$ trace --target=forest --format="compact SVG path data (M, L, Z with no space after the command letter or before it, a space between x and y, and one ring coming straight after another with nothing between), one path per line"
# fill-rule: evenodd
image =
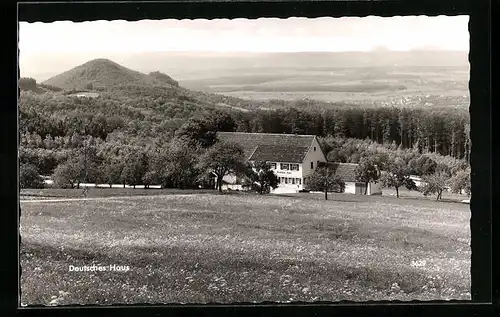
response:
M197 186L204 182L197 160L216 139L217 131L312 134L319 136L329 161L358 163L364 158L384 152L390 157L401 157L411 169L411 173L419 176L430 172L423 170L422 164L446 166L450 175L467 168L470 155L469 114L466 108L425 107L361 107L345 103L335 107L319 107L308 103L293 102L294 107L272 107L263 109L260 104L213 94L199 93L175 86L119 85L110 89L100 89L98 98L76 97L73 90L59 90L49 86L38 85L33 79L22 79L19 107L20 159L22 168L40 175L52 176L57 186L71 186L81 182L120 183L130 185L147 184L160 184L164 187L187 188ZM241 109L220 107L220 103Z

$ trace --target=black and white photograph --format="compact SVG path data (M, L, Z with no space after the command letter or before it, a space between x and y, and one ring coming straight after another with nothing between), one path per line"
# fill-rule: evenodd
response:
M471 194L469 88L469 16L419 16L226 19L103 20L91 21L19 22L19 164L21 305L64 305L257 303L471 300L470 198Z

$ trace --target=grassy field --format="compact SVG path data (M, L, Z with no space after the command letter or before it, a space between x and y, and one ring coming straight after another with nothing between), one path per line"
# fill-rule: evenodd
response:
M22 304L72 304L233 302L298 301L470 299L469 205L418 199L402 199L380 196L331 195L328 201L322 200L322 195L306 194L286 196L259 196L251 194L171 194L161 196L95 197L88 200L68 200L57 202L29 201L22 202L21 226ZM93 265L129 265L128 272L69 272L69 266Z
M172 194L181 194L204 193L212 193L214 190L191 190L169 189L160 189L152 188L148 189L138 188L135 189L131 188L89 188L87 194L87 198L105 197L128 196L152 196ZM71 189L49 188L45 188L43 189L22 189L20 193L20 200L58 199L83 198L83 189Z

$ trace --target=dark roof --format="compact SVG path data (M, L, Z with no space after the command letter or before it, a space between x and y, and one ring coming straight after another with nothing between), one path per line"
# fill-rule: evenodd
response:
M302 163L304 158L309 150L309 147L296 147L285 145L280 146L278 145L259 145L255 150L249 159L249 161L260 161L281 162L298 163Z
M283 162L298 163L302 163L315 137L314 135L277 134L265 133L222 132L218 132L217 136L219 140L235 142L243 147L244 153L247 160L255 160Z
M359 164L349 163L340 163L328 162L327 164L329 168L335 171L335 175L340 176L344 182L357 182L356 179L356 169L358 165Z

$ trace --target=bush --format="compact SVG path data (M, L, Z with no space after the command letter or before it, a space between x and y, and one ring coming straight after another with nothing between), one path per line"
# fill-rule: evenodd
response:
M60 188L74 188L74 184L77 183L77 188L83 177L83 170L81 166L75 162L75 159L71 159L66 162L59 165L55 168L53 176L54 184L55 185Z
M30 164L21 164L19 171L20 172L19 177L19 184L20 188L24 189L28 188L32 189L36 189L43 188L44 184L43 180L40 175L38 169L34 165Z
M471 193L471 181L470 176L471 172L470 168L466 168L468 169L457 171L454 176L450 179L450 185L452 194L453 193L460 194L464 192L468 195L472 194Z
M449 177L446 173L442 172L437 172L431 175L424 175L422 179L423 183L420 189L424 196L433 195L431 194L436 194L437 196L436 200L440 200L442 198L442 194L445 190L449 182Z

